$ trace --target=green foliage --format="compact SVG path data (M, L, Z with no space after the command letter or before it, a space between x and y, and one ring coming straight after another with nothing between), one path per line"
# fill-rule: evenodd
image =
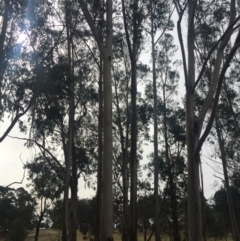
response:
M58 170L59 167L55 167L55 170L50 166L48 162L46 162L42 155L37 156L34 161L25 165L25 167L28 171L28 180L31 181L28 185L28 187L32 187L32 193L36 195L39 199L41 198L45 198L53 201L54 200L59 198L63 190L63 185L62 181L56 173L61 173L62 170Z
M229 211L227 198L225 189L222 186L220 189L216 191L212 199L204 204L204 219L206 230L207 237L212 238L218 239L222 239L226 237L228 234L232 232L231 221ZM240 199L240 194L239 189L238 191L236 187L231 186L230 188L232 197L233 198L234 212L235 210L238 226L240 223L240 205L239 207Z
M84 239L86 239L89 235L93 235L94 233L95 223L96 205L96 199L94 198L92 199L82 199L78 201L78 221L79 229L82 234Z
M61 230L63 224L62 221L63 205L63 201L61 200L59 200L55 202L53 206L49 212L50 217L52 222L52 228L54 229Z
M36 204L34 199L25 189L21 188L16 189L1 187L0 194L0 226L4 228L9 228L12 222L17 219L21 218L23 221L24 227L30 229L33 227L33 221L35 208Z
M24 220L20 218L16 219L15 219L10 226L10 227L6 240L9 241L24 241L27 235L27 233L26 228L24 224Z

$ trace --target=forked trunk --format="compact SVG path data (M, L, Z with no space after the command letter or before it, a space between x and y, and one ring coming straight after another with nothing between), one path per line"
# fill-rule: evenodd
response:
M101 211L100 234L100 241L106 241L112 240L113 224L113 213L112 190L112 92L111 75L112 53L112 0L106 0L106 27L105 44L97 31L92 18L90 14L86 5L83 0L79 0L80 6L91 29L95 39L98 45L103 62L103 76L104 96L103 100L104 102L103 125L103 147L102 170L102 188L101 199L105 201L101 201Z
M196 0L189 2L188 27L188 78L186 88L186 129L187 149L188 171L188 214L189 236L189 241L203 241L202 230L202 216L201 205L200 190L199 167L200 157L199 153L195 153L196 147L199 140L199 135L198 124L194 118L194 93L192 93L192 89L195 83L195 66L194 43L194 30L195 32L194 23L194 18L196 6Z
M222 36L219 46L214 46L217 50L216 59L214 66L214 71L210 87L201 109L197 118L195 120L194 111L194 92L201 79L205 69L206 64L211 54L211 50L205 61L199 74L197 81L195 83L195 57L194 52L195 46L194 42L195 36L195 27L194 25L195 11L197 7L197 0L188 1L188 29L187 46L188 58L186 58L181 29L181 22L185 8L183 9L180 1L174 0L174 3L178 13L179 17L177 28L178 30L178 36L180 44L184 69L186 92L186 129L187 149L188 171L188 215L189 241L202 241L203 237L202 218L200 190L199 165L200 161L200 151L204 142L209 134L212 127L221 90L223 79L233 57L239 45L240 39L240 31L235 39L235 43L223 65L222 62L224 51L230 39L233 32L233 28L236 12L235 6L237 1L233 0L230 0L230 5L229 28ZM206 127L200 139L200 134L202 130L204 120L209 109L211 109L211 113ZM186 59L188 59L188 65L186 60Z

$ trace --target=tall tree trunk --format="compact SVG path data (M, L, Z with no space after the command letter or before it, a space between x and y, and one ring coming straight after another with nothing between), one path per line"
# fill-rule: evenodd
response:
M76 241L77 239L77 212L78 194L77 196L78 188L78 182L77 171L76 158L76 154L74 144L74 138L72 142L73 142L72 150L73 154L72 163L72 171L71 186L71 200L70 219L70 223L69 240L72 241ZM73 134L74 132L74 126L73 128Z
M44 210L40 212L40 214L36 228L35 236L34 241L38 241L40 226L41 225L45 212L45 210Z
M78 199L77 197L78 183L78 179L75 174L73 175L76 177L72 178L71 187L71 203L70 218L70 222L69 239L71 241L76 241L77 239L77 203Z
M177 209L176 192L176 188L174 182L174 178L173 165L171 162L169 155L168 135L167 130L167 126L166 103L166 95L165 86L166 80L163 87L163 93L164 117L164 132L165 148L165 152L166 160L168 171L169 180L170 192L171 214L173 222L173 235L174 241L181 241L180 233L179 232L178 213Z
M123 202L122 223L122 241L127 241L128 239L128 211L127 213L128 205L128 184L127 169L128 149L128 133L129 127L128 129L129 124L128 115L128 93L127 96L126 100L127 108L127 112L126 133L126 138L124 138L122 122L121 121L120 105L119 101L117 85L116 80L115 81L115 86L116 100L116 104L118 119L118 126L120 134L120 138L122 155L122 175L123 195ZM128 81L126 91L128 92Z
M198 142L198 135L199 135L196 121L194 119L194 94L192 93L192 89L195 83L195 66L194 43L194 17L196 6L196 0L194 0L189 2L188 7L189 14L188 15L188 79L186 89L186 129L187 149L188 171L188 212L189 234L189 241L203 241L202 232L202 214L201 207L199 175L199 165L200 157L199 153L195 153L196 146Z
M155 212L155 225L155 241L160 241L161 239L159 229L160 228L159 223L159 199L158 192L159 172L159 168L158 147L158 131L157 110L157 95L156 78L156 74L155 53L154 33L153 18L153 11L152 0L150 0L151 8L151 34L152 54L152 64L153 84L154 104L154 192Z
M166 158L168 169L169 180L170 194L171 213L172 218L173 222L173 235L174 241L180 241L181 239L179 231L178 215L177 208L176 193L175 186L173 178L174 175L172 171L172 164L171 164L168 152L168 145L166 137L165 138L165 145L167 146L165 152L166 150ZM166 133L165 134L166 136Z
M177 28L178 30L178 36L181 48L184 71L186 90L186 129L187 149L188 171L188 215L189 241L203 241L202 226L202 218L200 190L199 165L200 161L200 151L204 142L209 134L212 127L220 94L224 76L236 51L239 46L240 38L240 31L235 39L235 43L223 65L222 62L224 51L231 37L233 30L233 26L236 13L235 4L236 0L230 0L229 31L224 33L221 38L221 43L215 48L217 49L216 60L214 66L214 71L210 87L199 114L195 120L194 111L194 93L197 86L202 78L208 58L206 60L203 65L197 80L195 81L195 75L194 32L195 28L194 23L195 10L197 6L197 0L188 1L188 36L187 38L188 58L186 58L183 39L182 40L181 26L181 22L185 9L185 5L183 9L180 1L174 0L174 1L179 17ZM204 131L200 138L204 120L209 109L211 109L211 115ZM186 59L188 59L188 65L186 60Z
M8 22L11 17L12 16L8 16L11 15L9 8L9 0L5 0L4 2L5 4L4 8L4 12L2 21L2 25L0 36L0 117L1 117L3 113L2 98L2 81L4 73L4 68L5 70L4 63L4 57L5 59L4 52L4 46L6 35L8 24Z
M133 241L137 241L137 120L136 105L137 83L136 61L137 51L138 34L137 33L137 18L138 4L138 0L134 0L133 7L133 43L132 47L131 70L132 71L131 76L131 102L132 106L131 119L131 171L131 180L130 203L130 240Z
M204 241L207 241L206 232L206 225L205 210L205 198L204 191L203 176L202 166L202 162L200 162L200 166L201 182L201 194L200 192L201 196L202 212L202 217L203 233L203 237Z
M73 144L74 135L73 137L74 123L74 84L72 76L72 60L71 51L70 34L69 17L68 2L65 3L65 8L66 14L65 12L66 24L67 38L68 60L68 75L70 84L69 89L70 94L69 111L69 117L68 138L68 142L67 159L65 160L66 166L65 178L64 187L64 215L63 224L62 241L67 241L69 236L68 232L69 218L68 220L69 208L69 199L68 201L69 194L70 172L70 167L72 163L72 149L74 142Z
M135 62L132 66L132 78L131 99L132 104L131 121L131 182L130 203L130 218L131 222L130 227L130 240L135 241L137 241L137 166L136 153L137 131L136 124L137 126L136 119L136 94L137 90L136 83L136 64Z
M144 223L144 241L147 241L147 226L145 220Z
M102 62L102 58L100 55L99 75L99 103L98 122L98 162L97 181L97 210L96 219L94 241L99 241L100 233L101 212L101 202L102 182L102 160L103 144L102 140L103 122L103 81L102 83L103 75Z
M129 121L127 120L126 140L123 156L123 165L122 169L123 187L123 217L122 222L123 220L122 227L123 225L122 236L122 241L127 241L128 239L128 180L128 170L127 166L128 160L128 137L129 133L128 132L129 130L128 125Z
M103 61L103 74L104 96L104 102L103 125L103 151L102 174L102 196L101 209L101 218L100 237L100 241L112 240L113 214L112 187L112 96L111 75L112 53L112 0L106 0L106 30L105 45L103 42L96 28L86 5L83 0L79 0L80 6L91 29L100 51Z
M128 49L131 63L131 140L130 163L131 182L130 189L130 233L129 237L131 241L137 241L137 164L136 155L137 150L136 146L137 142L137 129L136 131L137 126L136 105L137 82L136 65L137 48L138 36L137 31L138 29L137 22L138 0L134 0L133 5L133 42L131 46L131 43L128 28L125 7L125 2L126 1L122 0L122 7L124 26L127 44Z
M103 127L104 138L103 141L103 168L102 191L102 200L101 219L101 241L113 240L112 234L113 232L113 212L112 189L112 94L111 75L112 53L112 0L106 0L106 13L107 17L106 22L106 36L105 49L103 57L103 71L104 93L104 104Z
M229 211L231 220L232 230L233 237L234 241L240 241L240 236L238 227L235 213L231 193L229 182L227 167L227 162L226 155L224 147L224 141L222 137L222 133L219 124L219 120L217 116L216 116L215 120L219 146L222 161L223 169L225 184L225 188L227 196Z
M36 228L35 236L34 241L38 241L40 226L43 219L43 216L41 212L41 214L38 221Z

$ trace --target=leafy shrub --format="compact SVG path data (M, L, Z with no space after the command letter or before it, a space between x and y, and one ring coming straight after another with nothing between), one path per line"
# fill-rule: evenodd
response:
M24 241L27 235L27 232L24 223L25 222L21 219L15 219L10 226L10 227L6 240L9 241Z

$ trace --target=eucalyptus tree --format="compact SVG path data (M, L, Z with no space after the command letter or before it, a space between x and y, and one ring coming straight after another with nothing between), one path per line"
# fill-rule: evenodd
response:
M128 226L129 222L128 217L129 217L128 210L128 201L129 179L129 154L130 140L129 136L130 128L130 95L129 90L131 71L129 65L129 61L128 56L125 50L126 48L126 44L124 40L124 35L121 31L121 23L118 23L118 25L116 24L118 32L114 35L113 42L113 58L114 58L112 67L113 75L113 132L114 140L113 144L114 152L114 159L115 163L114 168L114 180L118 186L120 197L122 200L122 213L121 217L122 233L122 240L128 240ZM117 182L117 179L122 180Z
M38 218L36 229L35 237L35 241L39 240L38 239L40 227L41 224L48 211L56 200L59 199L61 194L63 190L63 183L61 179L57 176L54 170L45 160L44 156L39 155L39 156L35 158L32 162L26 164L25 167L28 171L28 179L30 182L27 187L31 187L31 194L36 197L39 202L39 214L37 214Z
M1 227L4 229L9 229L11 224L14 220L22 219L23 224L25 228L32 228L33 221L36 204L35 200L24 188L12 189L14 188L4 187L1 186L0 191L0 204L1 202L0 209L0 217Z
M142 39L142 23L145 16L146 4L143 2L138 0L130 1L126 1L122 0L122 9L124 28L126 37L127 47L131 64L131 150L130 154L131 156L131 163L130 167L131 173L130 203L130 239L133 241L137 241L137 106L136 102L137 94L137 62L140 52L141 45Z
M18 1L11 1L7 0L1 2L1 11L2 17L0 48L1 55L0 59L1 79L1 118L3 118L4 112L11 113L12 118L8 127L2 135L0 141L3 141L18 121L21 131L26 131L26 125L19 119L30 110L34 120L34 104L36 103L38 94L41 92L41 84L42 74L41 70L45 61L49 61L53 56L53 51L58 44L61 31L57 31L53 30L50 39L48 34L51 30L48 20L52 17L53 2L45 1L46 2L33 1L29 2L24 0Z
M48 70L47 78L45 82L45 89L44 94L39 99L37 108L35 113L36 117L33 135L36 144L40 149L43 156L62 181L65 177L65 163L68 153L68 123L67 119L68 111L69 91L67 75L68 71L68 65L66 60L64 57L60 57L58 62ZM95 147L93 144L96 140L96 131L92 127L91 123L94 119L88 111L89 106L94 109L97 99L97 93L95 92L93 82L90 81L89 75L90 71L87 66L88 61L78 66L85 68L85 72L80 72L74 75L75 81L74 91L79 95L75 95L75 103L74 108L75 112L74 125L76 129L74 132L74 144L72 153L75 163L74 172L77 172L75 184L73 180L71 172L70 179L71 197L73 197L75 202L77 193L77 180L82 174L91 172L90 165L95 155L94 153ZM74 206L71 206L70 213L75 212ZM63 154L59 157L58 151ZM43 144L38 143L43 141ZM71 169L73 172L73 165ZM67 198L67 204L69 201Z
M182 137L185 133L183 129L184 120L183 119L181 108L175 104L177 106L174 106L174 95L177 91L179 75L173 62L170 58L176 52L176 48L173 43L173 38L170 34L165 34L161 41L160 39L157 61L157 75L160 80L160 85L162 97L163 119L162 118L163 126L163 133L165 153L165 159L168 171L169 184L171 207L171 211L173 223L173 236L175 241L180 241L181 239L179 229L178 219L177 204L177 199L176 188L177 182L176 178L177 166L179 167L180 162L182 159L182 153L185 143ZM182 124L179 120L173 121L170 112L174 112L177 118L181 118ZM178 132L176 133L177 128Z
M0 141L1 143L3 141L22 116L27 113L33 103L35 96L34 90L36 90L36 79L34 75L31 71L35 69L34 65L35 61L33 61L32 51L28 51L27 48L26 42L18 37L24 35L24 24L27 22L31 22L31 20L26 20L25 16L29 13L29 9L25 0L17 1L12 1L6 0L0 3L1 28L0 33L0 116L1 120L7 119L5 113L9 113L12 117L9 121L10 122L8 128L1 134Z
M77 200L78 180L82 172L88 171L85 167L90 160L90 156L93 155L94 146L92 144L95 138L90 139L90 132L95 137L95 131L92 127L94 116L88 112L88 106L94 106L97 100L97 95L95 91L95 85L92 80L96 77L95 65L87 66L94 59L85 43L88 32L85 28L86 23L82 21L83 16L80 14L77 3L69 2L65 4L61 4L56 2L53 16L55 20L55 24L49 26L48 30L45 36L52 36L53 41L57 35L57 48L53 49L51 59L48 59L42 69L42 92L35 107L35 116L32 127L33 139L37 140L42 153L45 151L45 158L55 162L58 168L57 172L65 179L65 196L64 209L65 216L63 224L63 230L62 239L66 241L68 234L68 214L70 211L70 240L76 240ZM52 141L52 147L56 144L62 153L62 158L56 154L56 148L49 148L48 141ZM68 196L69 186L71 190L70 210L68 210L69 203ZM40 146L39 141L44 143ZM84 140L80 136L85 136Z
M214 217L213 222L215 222L215 228L213 225L213 230L209 230L210 234L212 237L221 238L227 238L227 237L231 231L232 228L231 223L231 219L228 206L228 200L225 186L221 186L214 194L211 203L213 214ZM231 195L233 198L233 206L236 213L237 219L237 225L239 225L239 199L240 197L238 187L230 185L230 191Z
M232 134L230 134L233 127L236 123L236 116L234 113L233 102L237 104L235 95L231 88L234 89L237 85L237 79L234 67L230 67L230 71L226 73L223 84L224 91L221 95L218 106L219 110L215 117L215 122L216 138L218 141L221 155L220 155L223 165L223 170L226 190L229 202L229 209L232 222L232 229L236 240L238 240L239 234L236 221L235 213L233 207L233 203L230 192L229 176L227 172L227 159L232 160L231 155L227 158L226 146L227 140L232 140ZM221 25L226 24L228 17L228 12L224 5L228 2L219 3L217 2L210 7L206 9L206 3L203 3L198 6L202 10L198 12L201 20L196 21L196 28L197 58L197 66L201 67L203 55L210 51L217 39L221 37L223 30ZM206 95L207 89L211 83L211 79L214 73L213 65L216 60L214 54L210 59L209 63L205 66L205 71L202 76L202 80L199 86L197 95L197 101L204 101L202 100ZM227 135L225 132L225 137L223 138L222 130L224 121L228 125ZM226 55L228 55L228 48L230 48L231 42L226 48L225 54L223 58L226 59ZM236 64L234 60L238 55L233 58L232 64ZM214 136L210 141L214 144ZM214 135L214 128L212 134Z
M154 180L155 206L155 240L160 240L159 225L159 205L158 200L159 202L158 195L159 171L158 148L158 133L157 110L157 95L156 72L156 44L158 43L165 31L171 29L172 25L171 18L172 12L170 8L171 5L165 1L153 1L151 0L149 5L150 19L150 31L146 31L150 33L151 39L152 63L153 86L154 104L154 160L155 164L154 171L155 169ZM161 32L159 36L157 34L160 30Z
M55 59L53 64L45 68L43 73L45 77L42 84L43 91L38 100L37 105L35 105L35 120L32 129L32 137L31 142L40 148L42 155L63 182L65 175L65 163L68 153L68 131L69 133L68 123L69 91L70 93L68 74L68 67L67 59L62 55ZM90 163L95 157L95 147L93 144L97 138L95 129L91 127L95 121L92 113L87 109L94 109L97 99L97 95L94 84L95 76L88 64L92 60L89 60L89 56L84 49L75 49L81 53L82 57L81 62L75 58L74 65L79 67L79 69L75 68L74 77L74 103L75 101L74 109L75 113L74 118L74 144L72 154L74 161L75 167L70 170L77 173L75 181L70 174L71 202L75 203L77 195L77 181L82 174L91 172ZM70 205L70 218L76 224L74 216L71 213L76 213L76 206ZM74 239L75 228L70 226L72 230L71 235ZM69 203L68 197L66 202ZM82 60L85 58L86 62Z
M200 158L200 152L203 144L210 132L214 119L224 77L231 61L239 45L240 36L239 32L235 38L235 42L232 47L228 50L228 55L227 59L223 61L223 55L227 45L231 38L234 27L238 20L235 16L236 14L236 4L235 0L228 1L226 7L229 7L228 25L224 32L208 53L208 54L201 57L204 58L201 66L201 70L196 80L195 77L197 73L196 68L196 52L195 48L196 44L195 38L196 26L196 20L200 10L199 5L197 1L185 2L176 0L174 3L179 16L177 27L179 40L182 54L186 89L186 124L188 171L188 211L189 233L189 241L197 240L198 241L203 240L202 223L202 214L200 192L199 190L200 186L199 170ZM204 101L197 114L194 110L195 103L194 102L196 89L201 81L206 65L213 53L216 55L213 72L213 75L204 99ZM181 30L181 22L186 6L188 10L187 49L187 59L186 57ZM207 115L208 112L210 117L205 129L203 131L203 123ZM210 7L209 2L205 4L206 9Z
M184 167L185 165L183 155L185 148L185 142L184 137L185 133L184 128L185 121L183 109L180 106L177 101L179 74L178 72L179 62L171 57L176 53L177 49L173 42L173 38L169 33L164 33L156 46L155 54L156 60L156 79L157 93L158 97L157 102L158 133L160 133L158 140L162 147L159 150L161 154L159 157L158 164L160 167L160 174L161 178L166 185L164 189L170 199L171 215L173 222L173 234L174 240L180 240L178 220L178 213L177 208L180 197L179 192L181 188L177 188L178 183L184 183L186 180L184 172ZM151 104L154 98L153 93L153 84L147 83L145 90L145 94L148 100ZM149 166L149 176L151 173L151 166L153 165L150 161Z
M239 118L234 111L238 112L238 103L239 105L238 95L235 90L238 85L235 73L236 73L236 65L234 65L230 72L229 70L229 75L225 78L224 87L224 91L221 97L219 102L218 111L215 118L215 128L217 136L218 147L219 151L217 151L222 162L222 165L224 177L224 187L225 187L228 204L229 211L231 220L232 230L234 240L239 240L239 231L238 227L236 211L234 210L233 199L231 191L231 176L239 171L238 159L239 151L238 153L239 143L238 120Z
M101 35L99 33L92 16L88 9L87 4L82 0L79 1L79 2L84 15L88 24L97 43L103 62L103 79L104 93L103 97L104 101L103 122L103 166L102 173L103 171L102 188L102 200L105 200L100 204L102 204L101 213L101 227L100 240L104 241L108 239L112 240L112 224L113 216L112 193L112 131L112 95L111 74L112 52L112 0L107 0L104 6L106 10L105 31L105 39L101 39Z

